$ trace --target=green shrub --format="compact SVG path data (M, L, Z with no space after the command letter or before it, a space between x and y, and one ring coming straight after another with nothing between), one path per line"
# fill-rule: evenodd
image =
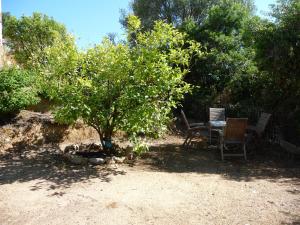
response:
M33 105L39 102L39 97L38 99L35 77L31 72L22 69L16 68L5 68L0 71L0 114L8 114L15 113L22 109L26 108L28 106Z

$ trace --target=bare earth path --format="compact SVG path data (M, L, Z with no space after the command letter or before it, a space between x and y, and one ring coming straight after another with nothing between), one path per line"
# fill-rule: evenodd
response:
M300 179L299 166L287 167L273 161L262 162L253 159L246 162L239 159L220 162L217 150L197 149L187 152L178 147L182 140L177 137L171 137L163 144L155 143L150 152L134 164L112 165L108 167L89 167L73 166L63 163L51 148L41 148L25 152L18 152L2 156L0 163L0 225L13 224L123 224L217 224L300 224Z

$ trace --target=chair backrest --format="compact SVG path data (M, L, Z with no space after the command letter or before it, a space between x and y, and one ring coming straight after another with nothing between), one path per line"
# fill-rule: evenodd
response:
M224 135L224 140L237 141L245 142L245 135L248 122L248 119L246 118L227 118L226 123L226 125Z
M187 129L190 129L190 126L187 119L183 110L181 110L181 114L185 125Z
M209 108L209 120L212 121L225 121L225 108Z
M256 125L256 130L259 135L261 135L263 132L264 134L264 132L269 121L271 116L271 114L266 113L262 113Z

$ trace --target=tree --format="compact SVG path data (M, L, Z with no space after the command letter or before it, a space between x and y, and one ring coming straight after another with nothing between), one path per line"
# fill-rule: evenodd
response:
M81 70L73 73L73 78L67 81L60 93L60 107L56 115L58 121L71 123L80 117L89 125L96 129L99 135L101 144L105 148L109 148L113 133L117 130L125 131L134 141L139 133L156 136L163 132L169 119L170 111L189 89L189 85L183 81L183 77L188 71L189 61L193 52L197 52L198 45L191 41L186 41L185 34L178 32L170 25L160 22L156 22L152 31L146 32L140 32L140 22L135 16L129 16L128 43L113 43L107 39L101 44L87 51L83 58ZM136 34L133 46L130 38L132 33Z
M229 104L238 105L239 100L253 104L252 98L254 93L251 89L250 85L256 85L255 81L258 75L257 67L254 60L255 52L252 41L252 37L248 31L259 19L253 15L254 9L253 1L249 0L199 0L195 1L185 0L158 0L150 1L136 0L132 2L132 9L135 15L140 16L143 25L149 29L156 19L163 19L168 22L173 24L181 31L187 33L190 39L201 43L203 54L200 58L194 57L192 61L190 73L185 77L185 81L193 86L193 91L185 97L184 105L190 116L206 119L206 110L208 106Z
M278 5L274 5L271 15L275 18L274 22L266 21L265 24L257 29L254 35L256 41L255 44L257 53L256 58L260 69L268 75L269 86L268 91L274 94L270 95L270 98L266 99L269 104L266 104L271 108L285 108L285 104L296 108L300 107L299 98L300 94L299 90L300 84L300 78L299 74L300 68L300 6L300 2L295 0L290 0L288 1L280 1Z
M259 68L262 72L262 76L264 83L261 90L260 100L266 108L276 113L280 124L286 127L285 132L286 136L290 136L299 142L300 126L300 70L300 2L296 0L281 0L277 5L273 5L271 15L273 20L269 21L265 21L262 25L257 27L254 33L256 52L256 58Z
M60 40L63 42L68 38L67 32L64 26L53 19L45 15L39 13L35 13L31 16L22 16L19 20L15 17L10 15L8 12L3 15L3 33L4 37L7 41L8 46L12 54L17 62L27 68L32 67L33 61L42 64L46 64L44 53L45 48L51 46L55 41Z
M228 0L224 0L209 9L206 17L200 26L192 20L187 21L179 28L189 34L190 38L201 43L206 53L200 58L194 58L193 65L190 72L186 77L186 81L196 87L191 95L187 96L185 100L185 106L188 111L196 112L197 117L202 116L204 120L206 116L206 109L208 106L217 105L229 106L241 108L243 104L249 105L255 105L253 96L254 92L252 88L255 83L259 73L254 60L255 54L255 50L252 45L252 37L249 37L248 29L260 19L252 15L248 7L243 4ZM202 112L198 109L202 109Z
M200 25L205 19L210 8L222 2L221 0L154 0L150 1L146 0L133 0L131 4L132 12L141 19L142 25L145 29L150 29L153 27L155 20L164 20L165 22L173 24L176 27L180 26L183 23L188 20L193 20L196 24ZM247 7L252 11L254 11L254 5L252 0L235 0L236 3L241 3ZM126 26L126 13L123 9L122 14L121 23Z

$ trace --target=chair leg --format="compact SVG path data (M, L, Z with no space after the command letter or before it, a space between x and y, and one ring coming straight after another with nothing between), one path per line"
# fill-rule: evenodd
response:
M190 136L188 142L187 143L187 147L190 146L193 138L194 137Z
M245 160L247 160L246 149L246 144L244 142L243 146L244 156Z
M187 149L187 148L191 142L192 138L192 136L191 135L187 135L187 136L182 146L186 149Z
M209 142L211 145L211 127L209 127Z
M224 157L223 148L223 144L221 143L220 147L221 153L221 157L222 161L224 161Z
M186 145L189 138L188 134L187 137L185 139L184 143L182 145L184 148L185 146Z

